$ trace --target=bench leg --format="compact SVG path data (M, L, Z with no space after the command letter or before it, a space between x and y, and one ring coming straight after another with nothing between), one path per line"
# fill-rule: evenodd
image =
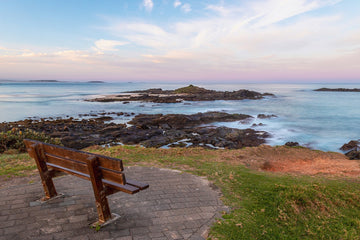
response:
M89 159L88 166L89 173L95 197L96 205L98 213L99 219L99 223L102 224L111 219L111 215L106 195L105 189L103 186L101 172L98 167L99 163L97 157L94 156Z
M42 147L38 144L37 143L33 149L32 147L33 154L41 179L45 194L45 197L41 200L45 201L57 196L57 193L54 185L52 179L52 177L47 167L45 160L45 156Z

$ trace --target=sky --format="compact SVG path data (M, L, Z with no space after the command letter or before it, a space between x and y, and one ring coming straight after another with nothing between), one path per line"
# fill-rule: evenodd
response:
M17 80L51 79L71 81L90 81L94 80L111 81L179 82L183 81L238 82L360 82L360 0L149 0L64 0L60 1L44 0L0 0L0 79Z

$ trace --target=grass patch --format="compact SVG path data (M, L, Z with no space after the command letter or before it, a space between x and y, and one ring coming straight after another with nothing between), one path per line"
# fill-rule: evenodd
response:
M179 169L203 176L214 182L223 192L223 200L225 204L231 207L231 211L227 213L213 225L210 234L210 239L357 239L360 234L360 182L353 179L287 175L262 172L248 169L235 161L242 156L238 150L223 150L217 151L198 148L184 148L163 149L145 148L134 146L118 146L110 148L92 147L87 149L88 151L123 159L125 166L133 165L154 166ZM1 174L16 175L16 170L20 173L36 169L32 159L23 154L16 155L0 155L1 167ZM16 166L21 165L19 172ZM14 166L14 170L10 170L10 166Z
M216 181L222 189L225 196L225 203L233 207L232 211L224 216L224 220L217 222L213 227L212 235L222 239L357 239L360 232L360 198L359 183L346 180L334 180L317 177L306 177L284 176L247 170L239 166L235 167L223 166L222 173Z
M34 173L36 168L36 165L34 160L30 158L28 154L0 154L0 176L4 178L11 178L17 176L28 176Z

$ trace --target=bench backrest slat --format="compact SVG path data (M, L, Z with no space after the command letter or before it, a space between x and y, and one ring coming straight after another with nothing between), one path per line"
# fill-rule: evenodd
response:
M71 174L79 177L85 179L90 180L90 178L89 174L88 174L71 169L64 167L62 167L62 166L50 163L47 163L47 166L49 166L54 169L57 170Z
M47 165L55 169L67 172L78 176L86 179L90 179L89 171L87 165L91 159L89 158L97 157L99 164L99 169L102 175L102 179L106 180L109 182L115 182L119 183L123 185L127 183L126 182L125 175L122 173L123 169L123 165L121 160L101 155L89 153L84 152L50 144L40 142L33 140L28 140L24 140L26 147L30 149L37 144L41 145L40 146L41 152L41 157L43 158ZM32 150L28 152L34 154Z
M46 162L49 166L49 162L50 163L54 165L62 166L62 167L76 171L89 175L88 169L86 163L70 159L65 158L60 156L58 156L48 153L45 152L46 160Z
M107 169L118 171L123 171L123 165L121 160L101 155L89 153L64 147L54 145L50 144L42 143L44 151L47 153L50 153L54 155L61 156L65 158L83 162L86 163L90 157L94 156L98 157L99 165L104 168Z

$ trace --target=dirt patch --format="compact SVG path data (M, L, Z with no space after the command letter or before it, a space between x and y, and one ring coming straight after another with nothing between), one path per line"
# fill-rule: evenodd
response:
M321 174L343 176L360 176L360 162L355 160L350 160L344 155L340 153L330 152L325 152L303 148L296 148L284 146L273 147L265 145L262 146L242 149L237 151L232 151L232 156L224 152L220 161L225 161L233 163L233 164L240 163L252 169L267 171L299 174L312 175Z

